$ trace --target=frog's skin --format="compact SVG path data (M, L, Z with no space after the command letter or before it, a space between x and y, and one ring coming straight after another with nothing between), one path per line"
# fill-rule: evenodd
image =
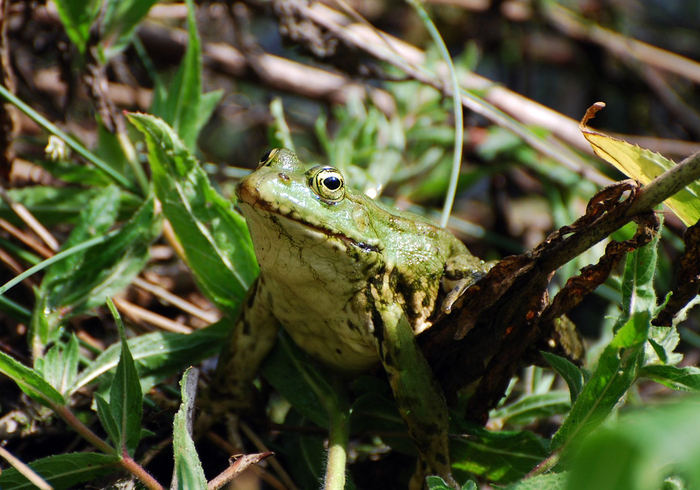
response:
M415 335L430 326L438 314L445 296L443 278L458 281L462 287L481 275L489 267L469 253L464 244L444 229L419 216L389 208L344 185L342 175L332 167L306 168L290 150L274 149L263 157L257 170L240 182L236 190L239 206L247 220L261 270L236 323L227 352L222 355L215 384L220 396L225 395L240 410L250 403L253 381L259 366L274 344L279 326L283 327L300 347L321 363L339 372L359 373L381 362L388 375L399 409L429 474L439 475L453 486L448 453L448 413L442 392L416 342Z

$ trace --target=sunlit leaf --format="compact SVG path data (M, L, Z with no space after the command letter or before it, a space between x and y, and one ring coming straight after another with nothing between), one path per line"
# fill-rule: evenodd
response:
M128 115L130 121L146 135L155 193L163 206L163 211L173 228L184 250L188 265L192 270L203 293L223 311L234 316L248 288L258 274L257 262L245 221L233 208L233 204L222 197L211 185L206 174L172 129L162 120L148 115L132 113Z
M642 368L640 372L640 376L653 380L675 390L690 391L700 391L700 369L694 366L690 366L681 368L675 366L663 365L650 365Z
M584 136L590 143L595 153L629 177L646 185L663 173L673 168L677 164L657 153L651 151L595 131L587 126L588 122L596 113L606 105L600 102L590 107L580 124L580 128ZM700 218L700 183L694 182L664 202L687 226L697 223Z

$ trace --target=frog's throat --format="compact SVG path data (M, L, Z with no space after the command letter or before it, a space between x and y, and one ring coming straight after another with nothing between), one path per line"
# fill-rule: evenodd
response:
M381 253L383 249L380 243L376 243L358 240L330 227L319 221L313 223L308 220L303 220L300 214L295 210L288 208L283 209L271 202L259 199L252 203L246 203L257 213L268 213L274 216L294 222L299 227L319 234L319 235L342 242L347 247L354 247L358 248L364 252L375 253Z

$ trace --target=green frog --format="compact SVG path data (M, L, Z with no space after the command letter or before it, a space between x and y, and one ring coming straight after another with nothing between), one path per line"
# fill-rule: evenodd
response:
M346 186L342 173L330 166L307 167L288 149L273 149L264 155L257 169L237 185L238 204L247 221L261 272L251 289L236 322L226 353L222 355L215 384L219 397L224 396L239 410L249 405L258 368L275 343L279 327L283 327L296 344L323 365L341 373L361 373L381 363L388 376L400 412L421 457L424 473L437 475L458 489L451 474L448 447L448 412L443 394L418 346L415 336L432 325L441 310L448 312L456 294L485 274L489 266L471 255L463 243L446 230L420 216L390 208Z

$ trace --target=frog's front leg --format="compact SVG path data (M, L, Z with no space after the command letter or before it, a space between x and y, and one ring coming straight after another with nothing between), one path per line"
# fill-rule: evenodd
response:
M234 327L221 352L210 391L214 414L237 413L249 411L257 405L257 393L253 383L261 364L276 342L279 323L271 313L266 297L263 277L259 277L250 288L235 323Z
M377 308L373 320L380 358L387 373L400 413L417 448L421 457L428 465L428 473L440 476L452 487L459 488L451 474L448 445L448 429L449 423L447 406L440 387L434 377L431 369L419 348L412 328L402 308L397 303L389 304L385 303ZM412 481L412 488L422 488L424 479L419 482Z

